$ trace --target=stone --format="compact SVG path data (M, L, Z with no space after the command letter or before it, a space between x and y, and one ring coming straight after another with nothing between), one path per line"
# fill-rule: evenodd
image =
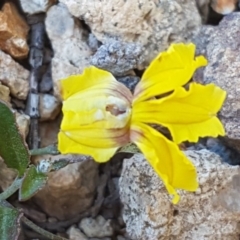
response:
M4 161L0 156L0 189L3 191L7 189L12 183L17 176L17 171L13 170L15 169L8 168L4 162Z
M29 75L29 71L25 69L11 58L11 57L2 51L0 49L0 82L5 85L9 87L10 91L11 94L16 98L25 100L27 97L29 89L29 80L28 82Z
M44 122L40 121L39 124L39 131L41 142L41 147L45 147L53 144L57 142L57 137L60 127L62 117L60 116L59 116L53 121L46 121Z
M40 100L39 104L40 118L41 121L52 120L54 120L60 112L61 110L61 104L59 100L57 98L50 94L40 94Z
M0 84L0 99L4 101L5 102L10 104L10 91L8 87L1 84L1 81Z
M31 15L34 14L44 12L46 12L51 5L55 4L56 0L20 0L20 3L22 8L24 12Z
M91 160L86 158L82 159L80 155L58 155L54 156L51 156L51 160L54 161L54 159L68 158L70 160L74 158L80 162L67 165L67 166L57 171L48 173L48 180L47 185L34 196L33 200L48 216L57 218L59 220L66 220L72 218L85 211L92 205L95 195L98 179L98 164ZM41 159L46 159L43 155Z
M214 153L204 149L199 151L185 151L186 156L191 160L196 167L198 173L199 187L196 192L179 191L181 198L179 203L175 205L171 204L171 199L164 186L163 183L145 159L142 154L135 154L132 158L124 160L122 174L119 181L120 192L120 196L123 206L123 218L126 224L126 232L130 239L144 240L161 239L195 239L202 240L206 239L211 240L220 239L237 240L240 234L239 223L240 213L236 213L230 212L218 205L216 205L215 198L220 191L225 188L232 179L234 175L238 174L239 167L230 166L222 163L220 157Z
M208 19L209 15L209 10L211 4L211 8L216 12L222 15L224 15L229 14L235 10L236 10L237 2L237 0L195 0L196 2L197 7L202 18L203 23L206 23Z
M73 226L68 230L69 239L72 240L88 240L88 238L77 228Z
M117 41L113 39L108 40L106 43L99 47L97 51L91 59L91 64L97 67L108 71L117 76L125 76L133 69L140 68L141 70L144 59L142 56L142 49L141 45L134 43L128 43Z
M43 93L47 93L51 91L53 87L52 77L51 70L51 65L49 65L46 70L42 77L39 87L40 92Z
M236 8L238 0L211 0L210 3L211 1L211 6L214 10L215 11L220 14L225 15L229 14L236 10Z
M135 88L137 84L140 80L141 79L137 76L128 76L124 77L117 77L117 80L123 84L130 89L130 90L133 94Z
M202 18L202 22L205 23L207 22L209 15L209 10L210 0L195 0L197 7Z
M225 16L218 26L203 26L201 31L196 38L195 42L197 46L197 53L205 55L208 60L208 66L197 71L194 77L196 81L204 84L213 83L227 91L227 97L219 115L220 120L224 125L227 137L225 139L228 145L240 150L240 88L238 87L240 83L239 71L240 61L240 52L239 48L240 40L240 35L238 29L240 18L240 13L236 12L229 15Z
M30 121L30 117L28 115L17 113L19 112L15 112L17 127L18 125L18 129L24 140L26 140L27 134L28 136Z
M143 46L142 52L142 56L145 60L147 65L159 52L164 50L173 42L191 41L192 37L195 36L198 31L201 24L201 18L198 12L195 1L189 0L163 0L159 1L153 0L145 0L141 1L137 0L125 1L113 0L106 3L105 1L97 0L87 1L89 0L59 0L67 6L71 14L76 17L84 20L98 40L104 44L106 44L111 39L138 44Z
M61 94L59 80L66 78L71 75L81 74L85 67L89 66L90 57L92 53L90 48L87 44L87 39L85 39L85 34L82 25L79 20L73 18L66 7L62 4L58 4L51 7L47 13L47 16L45 21L46 29L47 33L52 45L54 52L54 56L52 60L52 75L54 94L60 98Z
M29 29L29 27L23 17L19 14L17 9L16 8L13 3L8 2L3 5L2 11L0 11L0 49L11 55L13 57L17 59L27 58L29 50L27 43L27 37Z
M239 202L240 196L240 171L237 175L233 176L232 181L223 189L219 192L215 198L216 204L216 205L219 204L223 207L229 211L237 213L240 213L240 200Z
M109 237L113 236L114 232L114 231L111 225L111 220L106 220L100 215L95 218L97 219L89 218L83 218L80 223L79 226L80 229L85 233L87 237L95 237L100 238Z

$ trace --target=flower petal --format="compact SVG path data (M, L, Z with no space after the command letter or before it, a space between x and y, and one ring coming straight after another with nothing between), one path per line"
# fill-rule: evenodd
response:
M62 111L64 116L61 125L61 129L58 136L59 142L58 148L61 153L80 153L90 155L97 161L103 162L109 160L109 159L119 147L129 142L129 124L131 116L131 104L132 94L124 85L116 81L110 73L93 67L92 67L85 70L83 74L79 76L73 76L62 81L62 85L64 98Z
M207 64L207 60L202 56L196 57L194 60L195 49L195 45L191 43L192 44L185 44L181 43L179 44L172 44L167 51L159 54L151 63L144 73L141 80L136 87L134 93L134 102L139 102L173 90L178 87L182 86L188 82L191 78L196 69Z
M58 149L59 147L61 153L64 154L70 154L68 153L77 154L82 154L89 155L93 157L95 161L103 163L104 162L108 161L115 153L119 147L106 148L102 148L90 147L75 141L70 138L63 132L59 132L58 137ZM91 139L92 141L96 141L97 140Z
M75 94L77 94L81 93L83 98L85 94L87 95L86 89L87 90L94 89L101 90L101 89L105 90L105 92L108 90L112 91L113 89L115 92L115 96L122 96L128 99L131 103L132 95L129 89L122 84L117 81L116 80L111 73L108 72L104 70L99 69L93 66L90 67L86 68L82 74L80 75L74 75L62 80L61 79L62 95L64 100Z
M154 129L147 125L142 123L134 123L131 127L131 140L138 146L145 156L148 161L163 181L167 189L170 194L174 195L173 202L176 204L179 200L179 196L175 189L182 189L190 191L195 191L198 187L196 170L194 166L187 158L179 149L177 145L165 138L164 136Z
M151 100L134 104L133 109L133 121L136 120L147 123L153 123L162 125L166 127L170 130L174 141L178 144L187 140L193 142L197 142L199 137L204 137L209 136L214 137L225 134L223 126L216 116L217 113L221 108L226 96L226 92L213 84L210 84L205 86L195 83L191 83L189 91L188 91L181 87L177 89L170 96L156 100Z

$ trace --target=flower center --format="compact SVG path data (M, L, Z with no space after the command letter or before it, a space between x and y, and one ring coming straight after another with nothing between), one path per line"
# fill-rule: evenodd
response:
M116 116L126 113L126 108L124 109L119 109L119 106L113 105L115 104L111 104L106 106L106 111L110 112L112 115Z

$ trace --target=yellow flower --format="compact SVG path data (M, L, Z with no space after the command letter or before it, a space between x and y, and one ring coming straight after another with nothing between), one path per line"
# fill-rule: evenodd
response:
M58 147L60 152L64 154L70 153L91 155L98 162L106 162L112 157L118 148L123 146L130 142L134 142L143 153L153 168L163 181L169 193L174 196L173 203L177 203L180 199L175 189L182 189L194 192L198 186L196 168L179 149L177 144L187 140L193 142L197 142L199 137L224 135L224 128L216 115L223 103L227 93L213 84L204 86L196 83L190 83L187 91L183 86L188 83L196 69L207 64L207 60L203 56L195 57L195 44L172 44L167 51L159 54L145 71L133 94L123 85L117 81L109 72L92 67L87 68L81 76L72 76L62 81L63 110L64 116L58 137L59 143ZM168 140L164 135L150 126L150 124L157 124L169 128L173 141Z

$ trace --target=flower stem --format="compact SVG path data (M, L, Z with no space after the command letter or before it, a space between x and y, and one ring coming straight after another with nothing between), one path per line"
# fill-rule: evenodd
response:
M28 219L24 216L23 215L22 220L25 224L36 232L49 239L54 240L66 240L68 239L58 236L57 236L41 228Z
M30 153L32 156L37 155L45 155L49 154L51 155L55 155L59 154L59 150L58 152L56 145L49 145L49 146L42 148L34 149L30 150Z
M17 178L13 181L12 185L9 186L5 191L0 194L0 200L6 200L8 198L17 191L20 187L22 183L23 178L22 180L22 178Z

